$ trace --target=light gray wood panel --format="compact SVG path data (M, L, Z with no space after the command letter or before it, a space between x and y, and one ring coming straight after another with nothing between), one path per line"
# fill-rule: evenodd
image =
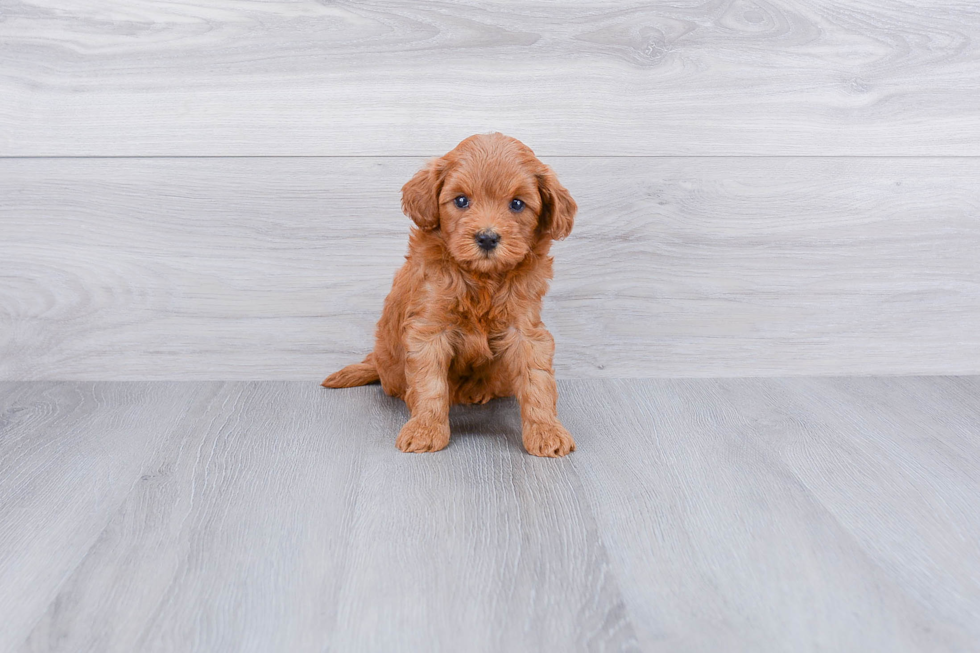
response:
M405 0L376 3L264 2L161 3L144 0L123 2L31 0L4 4L0 33L0 155L436 155L472 133L496 129L517 136L545 155L980 154L980 54L980 12L973 1L924 0L914 3L861 0L606 2L417 3Z
M189 428L175 429L163 442L84 559L66 576L44 615L34 621L25 651L319 651L323 650L432 651L635 651L632 631L589 507L580 496L579 482L569 463L530 459L521 449L516 405L511 402L453 413L455 440L444 456L407 456L394 448L394 437L406 416L403 405L372 388L332 393L313 383L223 384ZM21 542L21 554L37 561L59 554L64 542L35 548ZM44 507L0 525L42 527ZM79 384L72 387L81 396L100 391L101 385ZM171 384L178 388L201 389L201 384ZM28 576L20 569L10 569L19 581Z
M152 383L87 385L40 383L36 384L0 384L0 589L0 612L3 616L0 632L0 651L12 651L20 646L49 605L61 595L64 584L104 535L104 531L152 458L163 436L198 414L199 402L214 393L210 384L185 385Z
M593 505L604 541L643 651L972 651L980 635L980 467L980 379L848 379L579 381L563 384L559 409L580 447L572 459Z
M444 453L409 455L396 451L393 440L406 416L405 406L374 387L329 392L311 383L0 383L0 576L4 581L1 649L15 651L249 650L614 651L970 651L980 635L980 492L980 378L877 378L561 381L559 413L578 441L579 450L561 461L533 459L521 451L517 407L513 400L453 409L453 440Z
M784 158L682 158L592 159L549 159L581 205L575 229L568 241L555 244L556 276L543 315L557 338L556 370L561 377L716 376L800 374L963 374L980 372L980 241L980 159ZM318 379L370 351L374 324L406 246L409 220L400 214L398 190L424 160L411 158L267 159L0 160L0 379Z
M369 420L358 417L378 411L366 399L341 401L339 396L318 392L310 385L225 384L190 428L169 433L159 453L106 526L98 542L64 584L60 594L30 633L28 651L302 651L327 649L349 549L345 532L351 521L361 463L358 442L347 430L367 428Z
M581 482L568 459L559 462L529 457L521 445L519 409L515 401L499 401L490 406L456 407L451 418L452 441L444 456L407 456L393 448L393 438L409 416L403 402L387 398L377 388L374 401L384 408L384 418L371 427L361 445L371 466L365 465L358 491L358 514L351 524L347 582L339 600L335 650L410 651L638 651L632 627L609 564L590 507L580 492ZM347 436L364 437L357 429Z

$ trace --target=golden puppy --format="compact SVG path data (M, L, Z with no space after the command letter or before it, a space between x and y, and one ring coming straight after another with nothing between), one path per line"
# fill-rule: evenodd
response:
M539 161L530 149L518 140L497 133L471 136L446 155L430 162L402 187L402 209L418 225L410 234L408 259L396 275L377 327L374 351L361 363L350 365L328 377L322 385L333 388L352 387L380 381L386 394L403 398L412 413L395 442L405 452L438 451L450 440L448 413L452 403L484 403L495 397L517 396L520 403L524 446L531 455L561 457L576 449L573 439L557 418L557 392L552 365L554 341L540 319L541 302L552 276L551 240L566 238L572 228L577 205L549 167Z

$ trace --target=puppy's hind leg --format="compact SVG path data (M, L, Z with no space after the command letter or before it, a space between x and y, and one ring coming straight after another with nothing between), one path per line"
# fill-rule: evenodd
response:
M380 378L374 362L374 358L373 353L367 356L363 362L346 366L346 367L330 375L322 382L322 386L330 388L345 388L366 385L378 382Z

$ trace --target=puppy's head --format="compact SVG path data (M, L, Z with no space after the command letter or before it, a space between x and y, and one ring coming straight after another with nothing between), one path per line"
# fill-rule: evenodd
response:
M518 140L496 133L468 137L448 154L431 162L402 187L402 209L423 230L432 231L439 230L453 259L462 267L475 272L488 273L505 271L519 264L541 239L563 239L571 232L577 205L549 167L539 161L530 149Z

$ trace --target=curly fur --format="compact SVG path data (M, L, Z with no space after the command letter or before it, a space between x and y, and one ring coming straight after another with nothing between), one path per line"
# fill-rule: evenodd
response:
M336 389L380 381L385 392L405 400L412 413L395 444L405 452L437 451L449 443L448 410L453 403L484 403L495 397L517 396L521 407L523 442L529 454L558 457L575 450L574 440L557 419L557 393L552 364L555 343L540 318L541 302L552 276L551 241L569 236L578 206L550 168L538 160L530 149L515 139L497 133L469 137L444 156L430 162L402 187L402 209L414 222L405 264L397 273L377 327L374 351L361 363L350 365L328 377L322 385ZM490 229L500 237L499 245L490 253L479 248L476 235ZM459 209L453 202L459 196L469 197L470 205ZM513 211L509 203L516 198L525 202L522 211Z

